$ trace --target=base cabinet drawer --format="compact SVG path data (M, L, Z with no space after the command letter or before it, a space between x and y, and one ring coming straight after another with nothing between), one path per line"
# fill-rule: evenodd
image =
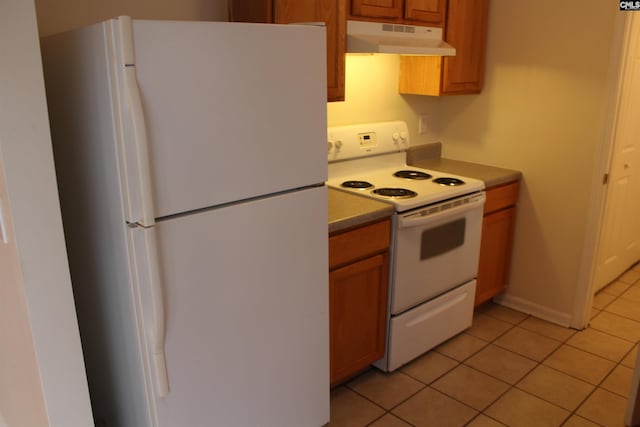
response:
M375 365L386 371L392 371L407 363L453 336L471 326L473 313L473 303L477 281L473 280L461 286L400 315L391 318L389 329L389 348L387 360L380 361L383 366Z
M365 257L388 250L390 242L390 220L385 220L342 233L332 235L329 240L329 264L330 270Z

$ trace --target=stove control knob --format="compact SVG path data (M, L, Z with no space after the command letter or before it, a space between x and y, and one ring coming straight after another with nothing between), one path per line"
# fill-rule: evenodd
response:
M400 131L400 137L405 144L407 141L407 139L408 135L406 131L402 131L401 133Z
M329 140L327 143L328 154L329 153L333 150L334 144L333 142Z
M343 145L343 142L341 140L337 140L334 145L337 150L340 150Z
M395 144L397 144L399 139L400 139L400 133L396 132L395 131L392 135L392 138Z

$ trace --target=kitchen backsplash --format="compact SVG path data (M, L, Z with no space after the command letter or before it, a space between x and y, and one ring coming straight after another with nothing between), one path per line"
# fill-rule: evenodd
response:
M439 104L441 100L435 97L411 95L400 95L398 91L399 55L369 54L348 54L346 60L346 93L344 102L331 102L327 104L328 122L329 126L396 120L404 120L408 124L412 145L416 145L439 141ZM423 123L424 134L419 132L419 124L421 116Z

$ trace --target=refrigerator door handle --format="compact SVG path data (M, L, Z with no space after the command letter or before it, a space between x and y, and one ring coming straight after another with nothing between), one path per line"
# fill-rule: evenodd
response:
M146 127L139 87L137 82L133 44L133 35L131 18L127 16L120 16L118 20L120 47L120 60L123 67L122 71L124 94L133 129L134 137L133 143L135 148L137 170L134 175L139 188L141 212L135 213L131 221L146 227L154 225L153 201L151 183L150 165Z
M153 227L144 229L143 230L145 238L146 253L150 293L151 298L152 314L151 330L148 334L152 356L156 387L156 391L159 397L162 398L168 395L169 391L168 377L164 347L165 341L165 311L162 285L161 280L160 268L158 260L158 246L157 246L155 229Z

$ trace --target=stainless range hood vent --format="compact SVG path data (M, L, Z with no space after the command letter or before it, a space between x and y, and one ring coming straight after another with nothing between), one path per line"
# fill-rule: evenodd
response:
M405 55L438 56L455 56L455 48L442 40L442 29L437 27L431 27L359 21L347 21L347 53L389 53Z

